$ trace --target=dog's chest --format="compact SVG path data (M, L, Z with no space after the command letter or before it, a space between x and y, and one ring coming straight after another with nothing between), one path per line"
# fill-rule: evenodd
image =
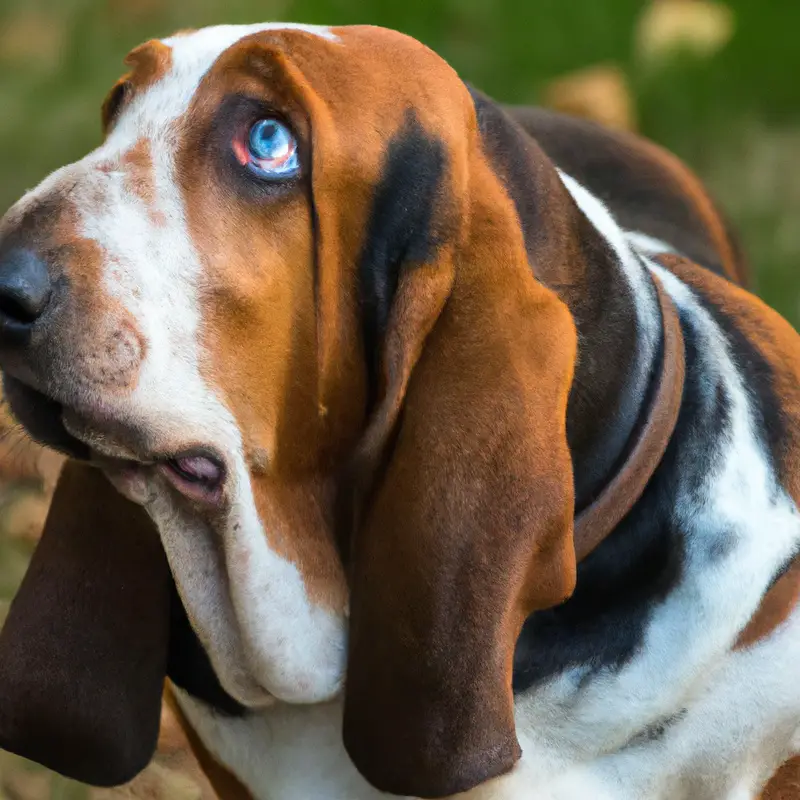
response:
M783 629L758 648L719 659L687 677L685 691L658 692L657 683L649 692L609 676L599 677L581 689L575 689L574 676L566 676L517 700L517 728L524 756L513 773L467 793L468 800L710 800L756 798L758 788L790 753L800 750L800 731L795 728L800 711L800 696L794 668L800 658L800 614L796 614ZM341 741L341 703L313 706L281 706L257 716L238 719L217 715L180 693L178 698L186 716L210 751L249 789L255 800L374 800L385 797L362 779L348 758ZM676 712L649 726L642 721L654 717L652 695L666 695L674 701ZM646 673L648 665L635 659L629 671ZM640 731L621 745L620 740L633 729ZM671 653L660 653L660 661L670 662Z
M469 800L577 800L588 797L612 800L711 800L755 797L757 789L790 753L800 749L800 691L795 668L800 659L800 612L768 639L751 649L730 653L730 644L770 578L769 560L757 558L758 549L738 545L708 574L695 576L689 568L680 586L654 611L643 647L622 669L590 674L588 666L572 670L517 697L516 717L523 758L513 774L470 792ZM256 800L369 800L382 796L361 779L344 751L341 738L341 704L276 707L257 716L239 719L218 716L183 695L180 705L210 751L248 787ZM763 517L762 535L780 534L781 513Z
M687 433L675 460L676 478L670 504L683 547L680 574L664 598L650 608L637 648L623 663L609 666L586 661L538 682L516 697L516 721L523 758L513 773L467 793L470 800L576 800L589 797L599 800L750 798L784 759L800 748L800 687L795 668L800 659L800 611L768 638L746 650L731 649L778 572L800 546L800 522L795 505L779 484L754 422L752 400L725 335L695 297L675 277L663 276L695 345L697 423ZM386 796L372 789L354 769L341 744L341 704L276 707L257 716L239 719L218 716L197 702L178 695L186 715L210 751L246 785L257 800L363 800ZM695 460L697 446L709 450L708 438L703 439L704 406L710 415L719 394L726 396L724 422L716 429L703 475L682 467Z

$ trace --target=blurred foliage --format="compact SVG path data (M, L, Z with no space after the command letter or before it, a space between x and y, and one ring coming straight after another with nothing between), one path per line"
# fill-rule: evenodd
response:
M451 62L463 76L500 100L536 103L549 82L563 74L599 63L613 63L626 73L641 131L680 154L700 173L740 229L763 295L796 324L800 318L800 281L794 277L800 248L800 181L794 179L800 160L800 59L795 32L800 29L800 1L727 0L736 24L733 39L710 58L677 53L668 63L649 64L636 45L635 33L645 0L427 0L415 4L402 0L0 0L0 207L4 207L51 170L82 155L99 140L98 108L102 97L122 70L122 56L140 41L182 28L213 24L285 19L326 24L371 23L400 29L424 41Z

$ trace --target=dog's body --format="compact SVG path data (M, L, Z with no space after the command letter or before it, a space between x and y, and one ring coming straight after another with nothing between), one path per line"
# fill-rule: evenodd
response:
M101 248L113 303L98 312L131 333L108 344L111 359L137 361L138 378L76 356L73 389L56 385L44 356L3 355L18 415L45 441L41 419L26 418L21 383L37 386L69 408L89 409L95 386L108 393L101 418L114 421L110 434L85 411L67 430L109 456L166 437L156 452L185 447L172 392L183 393L196 427L223 456L232 503L200 516L151 480L132 479L104 462L119 487L154 518L177 584L166 665L173 700L224 800L370 800L393 793L436 797L461 791L472 800L698 800L755 798L780 766L800 751L800 688L793 669L800 659L800 514L800 402L800 340L788 324L739 286L747 271L726 226L696 178L680 162L649 143L541 111L501 108L475 91L469 93L421 46L374 29L204 30L157 44L134 75L135 101L111 103L108 141L97 153L49 180L9 213L0 236L20 247L47 203L73 204L84 223L78 239L61 215L46 243ZM275 411L249 388L269 339L226 339L216 312L197 311L210 292L247 335L249 307L284 308L249 284L248 263L226 238L250 237L250 211L215 231L213 188L204 197L187 177L186 142L206 154L224 120L194 133L194 116L212 113L224 81L246 63L249 82L279 79L278 101L314 141L313 205L307 216L295 195L268 200L298 217L316 236L317 379L287 404ZM307 499L296 494L310 463L293 430L323 443L321 464L342 463L355 499L330 511L327 477ZM332 133L346 151L346 134L362 135L371 178L354 186L331 160ZM352 279L352 242L358 242L362 348L348 351L354 308L325 294ZM118 231L120 212L155 247L171 248L165 282ZM303 357L307 308L278 319L283 351ZM382 76L384 49L422 77L407 90ZM358 209L363 233L331 225L331 204ZM351 614L347 689L342 695L339 630ZM368 78L349 75L348 49L378 68ZM357 521L338 543L321 529L333 518ZM324 422L315 434L300 409L311 394ZM276 218L269 221L302 254L310 245ZM83 177L98 172L128 181L114 192ZM368 115L337 127L361 91ZM442 208L444 197L473 197L454 215ZM274 60L253 70L255 48L268 47ZM280 490L271 473L292 453ZM34 757L52 760L34 728ZM341 248L334 279L329 275L333 239ZM168 292L175 309L164 316L158 291ZM522 272L507 276L504 265L519 258ZM5 746L24 749L11 734L0 729ZM136 437L118 434L134 418ZM293 542L294 527L315 533ZM464 118L466 145L453 121ZM281 532L268 547L263 530ZM205 337L196 352L190 330ZM83 779L98 773L90 758Z
M513 775L468 793L469 797L505 800L532 798L617 800L752 797L783 761L800 749L800 704L793 665L800 654L800 615L790 605L800 583L794 569L783 609L791 618L781 631L755 647L731 648L778 576L787 571L800 544L795 495L775 496L774 467L785 437L776 420L759 422L762 393L771 393L758 352L738 326L749 310L726 286L708 271L738 282L747 272L717 215L717 228L703 220L703 212L717 214L689 172L647 143L539 109L508 109L567 175L579 178L590 194L568 182L588 218L611 241L623 239L661 276L680 310L689 367L682 412L668 457L625 524L579 568L577 594L557 611L531 617L520 642L517 660L516 722L524 757ZM365 784L351 763L341 743L341 705L336 703L311 709L283 706L249 719L224 719L178 690L178 705L212 753L260 797L372 800L386 795ZM678 251L709 269L677 265L672 279L649 256ZM771 687L773 702L765 702L763 678ZM671 501L654 499L663 490ZM797 366L784 365L796 377ZM600 196L611 213L602 212Z

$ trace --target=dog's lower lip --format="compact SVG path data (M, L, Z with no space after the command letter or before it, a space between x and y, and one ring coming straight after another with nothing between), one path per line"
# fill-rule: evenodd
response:
M204 452L189 452L159 461L158 467L162 474L183 494L193 499L209 503L217 503L221 497L224 478L224 467L219 459Z
M70 457L85 460L91 456L91 450L85 443L75 437L64 427L62 419L62 405L37 389L5 372L3 373L3 383L5 398L14 417L33 439Z
M167 460L168 465L184 478L193 482L211 484L218 484L222 476L222 468L215 460L208 456L191 454L172 458Z

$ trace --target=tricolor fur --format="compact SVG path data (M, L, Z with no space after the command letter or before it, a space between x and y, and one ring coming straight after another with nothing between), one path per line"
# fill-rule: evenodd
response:
M157 528L173 580L169 647L163 656L177 705L205 757L226 776L222 800L368 800L402 792L486 800L755 799L781 764L800 752L800 613L797 609L800 477L800 341L788 324L737 284L747 273L725 225L697 179L678 161L651 144L540 111L502 108L464 85L436 55L407 37L377 29L272 24L204 29L141 46L104 107L106 141L86 158L53 174L12 208L0 224L0 256L30 248L52 263L60 294L57 337L34 331L26 350L0 344L9 400L33 434L67 451L86 444L121 494L145 508ZM571 521L624 466L665 356L655 277L679 311L687 367L680 413L662 461L625 518L585 560L575 564ZM269 110L289 120L300 138L304 179L280 189L244 182L231 162L229 146L237 126ZM152 461L200 446L220 455L225 467L224 497L214 509L176 494Z

